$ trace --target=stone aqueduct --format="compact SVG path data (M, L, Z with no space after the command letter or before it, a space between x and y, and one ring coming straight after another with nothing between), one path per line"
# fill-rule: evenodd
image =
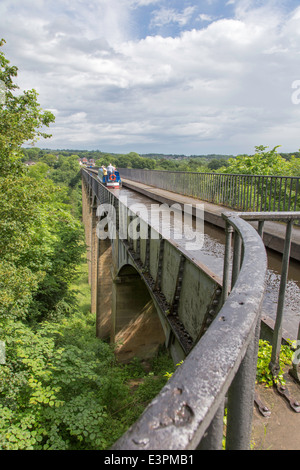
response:
M174 241L165 239L157 232L153 238L153 229L146 223L125 207L113 193L108 191L92 176L85 172L83 179L83 219L88 249L89 279L91 287L91 307L97 318L97 337L104 339L109 339L117 345L116 353L120 361L128 361L135 356L146 359L154 355L163 343L170 351L175 362L182 360L190 351L219 311L222 287L219 279L177 247ZM97 226L102 218L96 215L100 204L109 204L116 209L116 230L114 239L98 239ZM125 233L133 219L138 220L139 231L148 235L137 240L119 238L122 223Z
M250 444L254 396L255 375L260 324L261 305L264 293L267 264L266 251L261 238L255 229L238 215L224 214L226 225L226 236L223 278L222 282L177 245L174 240L165 238L144 220L127 208L113 192L107 190L90 171L83 170L83 220L86 232L86 242L88 247L89 279L91 287L91 307L96 316L96 333L99 338L108 339L117 345L116 352L119 360L126 362L135 356L146 359L156 353L159 347L164 344L170 351L175 363L185 359L159 394L150 404L138 420L112 447L117 450L159 450L222 449L224 408L226 402L227 416L226 449L248 449ZM110 210L115 211L115 235L112 239L97 236L97 228ZM145 236L135 239L126 231L133 220ZM107 204L107 211L98 211L98 207ZM233 242L233 258L230 252Z

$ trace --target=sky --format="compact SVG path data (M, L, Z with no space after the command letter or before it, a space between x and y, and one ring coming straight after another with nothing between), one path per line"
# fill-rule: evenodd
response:
M298 152L300 145L300 0L224 0L75 0L0 0L0 36L6 40L3 51L12 64L20 69L16 80L21 90L34 89L39 93L38 100L43 109L51 109L57 120L51 127L52 139L39 141L36 145L41 148L62 149L100 150L105 152L126 153L130 152L199 155L215 153L233 155L254 152L255 146L263 145L272 148L280 144L282 152Z

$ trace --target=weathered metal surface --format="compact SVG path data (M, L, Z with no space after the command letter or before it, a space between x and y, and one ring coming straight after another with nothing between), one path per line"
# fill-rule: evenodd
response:
M171 304L170 313L172 315L178 315L178 310L179 302L181 294L183 277L184 271L184 267L186 258L184 256L180 255L178 268L177 273L176 282L174 288L174 292Z
M150 250L149 248L150 254L150 258L149 265L150 273L153 279L157 281L158 265L159 263L160 245L161 242L160 239L152 238L150 240Z
M285 398L285 399L289 404L292 410L298 413L300 413L300 403L292 397L287 386L277 383L276 385L276 389L279 394Z
M271 372L274 378L276 378L280 369L279 360L281 346L283 338L282 339L283 326L282 328L286 289L291 249L291 244L293 223L300 219L300 212L269 212L266 214L257 212L255 213L238 213L239 216L246 220L259 222L257 231L262 238L263 235L264 223L271 220L285 222L286 226L285 231L285 237L283 251L281 271L280 282L274 331L271 338L272 350L271 360L269 366ZM290 396L287 388L280 385L277 385L277 390L289 403L292 409L298 413L300 410L300 405ZM300 382L299 364L294 363L292 368L289 372L299 384ZM298 336L298 342L300 339L300 325L299 323Z
M283 314L285 295L288 273L289 261L290 257L291 237L292 232L293 220L289 219L287 222L286 231L286 236L283 256L282 261L282 265L279 291L277 308L275 325L272 346L272 352L270 365L270 369L274 376L277 375L279 368L279 358L282 339L282 330Z
M184 266L181 293L178 308L178 315L195 342L204 324L205 316L214 296L215 292L219 287L213 280L187 259Z
M179 251L169 244L165 244L163 255L162 267L162 271L161 276L162 276L161 285L161 289L165 296L167 301L171 306L175 293L176 286L177 282L177 277L181 259L181 255Z
M258 392L255 392L255 394L254 401L261 415L265 417L269 417L271 416L271 412L269 408L262 402Z
M168 347L170 340L170 329L184 353L184 356L188 354L193 345L193 342L185 327L178 317L170 313L170 305L162 291L157 286L157 282L154 280L149 272L145 270L140 260L136 259L135 253L128 242L122 241L126 247L128 254L132 261L132 263L135 267L148 288L151 296L155 303L159 315L167 338L166 344Z

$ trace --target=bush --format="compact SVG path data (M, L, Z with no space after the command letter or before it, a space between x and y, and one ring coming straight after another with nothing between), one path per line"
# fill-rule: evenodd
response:
M135 360L132 364L126 366L117 364L112 347L106 343L95 338L94 316L78 312L58 322L43 322L34 330L20 322L7 321L6 330L1 332L1 339L5 339L6 349L6 364L0 367L0 447L5 450L23 449L46 450L71 450L80 449L101 450L110 447L138 417L148 403L155 397L167 380L164 376L166 363L171 368L171 360L162 356L154 361L154 372L143 374L139 361ZM142 378L140 386L133 393L130 387L130 378L138 376Z

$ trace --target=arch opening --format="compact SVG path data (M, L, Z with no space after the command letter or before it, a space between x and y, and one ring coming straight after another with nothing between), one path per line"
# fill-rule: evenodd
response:
M114 338L111 338L116 345L115 352L118 360L125 363L130 361L135 357L145 360L152 358L156 355L161 345L165 344L165 336L156 308L152 299L144 282L134 267L130 265L125 265L121 269L113 284L113 308Z

